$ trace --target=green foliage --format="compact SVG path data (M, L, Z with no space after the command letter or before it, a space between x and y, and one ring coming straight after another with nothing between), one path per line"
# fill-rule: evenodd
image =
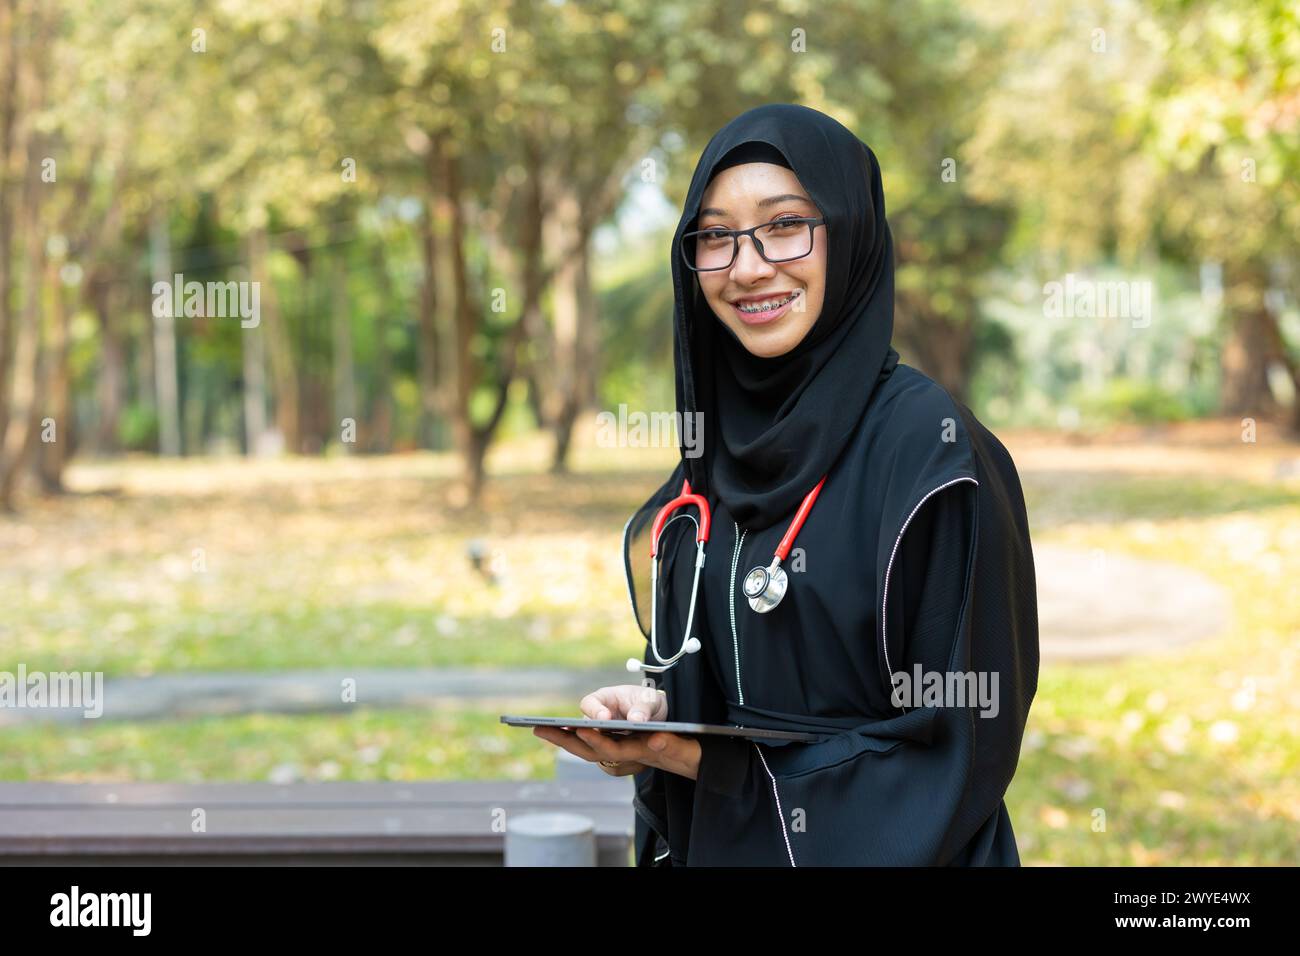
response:
M159 426L156 408L151 404L131 403L123 410L119 426L118 442L125 451L155 451L157 447Z
M606 318L602 330L601 354L605 371L599 384L601 408L612 409L622 402L640 408L675 409L673 370L673 293L671 277L663 250L669 246L670 235L658 237L659 241L630 249L620 258L609 264L607 284L599 293L599 309Z
M512 470L494 489L502 496L487 514L453 508L442 493L454 463L428 454L387 460L267 462L226 467L258 470L253 480L228 481L209 463L132 461L87 468L94 484L128 488L120 497L76 496L60 503L60 521L42 513L15 518L8 533L33 543L24 549L0 546L0 602L11 609L0 669L88 669L114 676L323 667L616 667L643 644L630 619L617 547L623 518L664 478L660 467L550 478L532 469ZM1196 473L1123 474L1087 466L1021 468L1035 543L1190 565L1230 592L1235 618L1228 632L1163 655L1099 664L1045 662L1007 802L1024 862L1072 865L1295 864L1294 807L1300 804L1300 741L1290 700L1300 606L1293 584L1300 572L1300 491L1288 482L1243 480L1256 452L1229 447ZM351 707L347 713L247 714L141 721L25 722L6 728L0 770L2 780L117 781L543 779L553 775L554 752L526 732L502 726L499 713L572 714L576 700L538 696L495 709L446 699L436 709ZM467 567L466 545L485 534L504 557L501 582L489 584ZM198 541L207 549L207 569L196 574L187 548ZM76 549L85 559L75 567L59 567L56 558ZM1095 808L1107 810L1106 831L1092 829Z
M940 367L960 365L972 404L996 421L1052 421L1073 400L1104 419L1199 414L1215 406L1219 356L1242 297L1227 297L1223 327L1205 330L1196 272L1203 262L1221 262L1228 293L1300 292L1291 262L1300 230L1296 5L1279 0L1206 4L1153 0L1116 6L1103 0L1045 0L1030 17L998 0L897 5L883 0L788 0L781 4L607 1L491 7L449 1L228 0L199 18L181 1L49 3L49 86L41 103L25 101L34 45L23 40L16 129L39 128L59 166L41 216L67 243L86 289L114 284L127 394L149 395L137 284L144 281L151 216L166 216L173 268L198 281L239 278L251 227L264 227L290 360L268 365L268 403L291 386L302 397L304 429L320 440L339 355L331 337L332 271L345 270L356 394L367 414L385 389L398 405L393 438L405 448L451 430L419 413L422 352L423 218L429 213L440 257L450 258L451 220L439 156L458 157L475 380L470 385L475 422L483 420L532 266L540 270L541 327L553 336L557 212L572 193L586 231L606 228L638 190L660 194L671 212L681 203L698 150L734 114L765 101L797 101L833 114L873 147L881 161L897 250L898 346ZM637 223L634 211L592 261L598 287L597 403L672 408L672 292L663 222ZM1028 321L1008 321L997 286L1005 272L1035 288L1068 272L1130 273L1172 266L1184 271L1161 281L1161 304L1183 298L1138 339L1104 326L1047 327L1032 296L1011 303ZM235 321L178 321L177 346L187 448L241 439L245 336ZM437 275L440 378L455 369L457 278L444 260ZM75 333L72 366L78 412L93 405L99 338ZM19 188L25 159L16 147L0 165L0 187ZM533 200L545 216L540 262L528 259ZM521 365L558 361L541 337L524 345ZM494 288L506 291L507 312L483 312ZM528 426L513 397L505 429ZM21 282L24 250L18 247L11 273ZM382 343L392 373L377 373Z
M1191 416L1192 410L1182 397L1154 382L1121 377L1109 380L1101 389L1092 391L1080 390L1074 395L1074 403L1089 423L1103 423L1124 422L1146 424L1184 420Z

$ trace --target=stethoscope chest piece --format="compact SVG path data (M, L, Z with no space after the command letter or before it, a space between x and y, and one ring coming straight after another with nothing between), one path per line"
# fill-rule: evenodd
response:
M785 571L781 568L778 559L769 568L755 567L746 575L743 584L743 590L751 608L757 613L767 613L777 606L785 595L788 585L788 578Z

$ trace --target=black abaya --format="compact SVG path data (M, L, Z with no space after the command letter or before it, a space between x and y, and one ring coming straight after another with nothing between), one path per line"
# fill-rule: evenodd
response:
M828 286L821 316L794 352L770 360L749 356L693 290L694 277L675 260L678 411L705 415L705 456L683 459L667 482L630 518L623 538L630 593L642 631L648 631L649 527L661 504L680 493L684 479L711 504L712 518L694 631L703 648L653 680L667 692L668 719L810 731L822 735L817 743L773 744L704 735L697 780L651 768L636 776L638 865L1014 865L1020 862L1003 797L1013 775L1039 668L1034 572L1023 498L1013 462L1001 443L959 401L892 351L892 254L878 167L869 149L830 117L802 107L775 104L743 114L718 133L701 159L673 245L675 258L713 169L736 144L759 139L778 146L828 221ZM661 541L660 653L675 653L683 637L695 552L692 524L684 520L668 524ZM786 563L790 590L767 615L753 612L740 588L749 568L768 565L802 498L824 473L827 479ZM890 676L921 673L996 675L996 703L897 699Z

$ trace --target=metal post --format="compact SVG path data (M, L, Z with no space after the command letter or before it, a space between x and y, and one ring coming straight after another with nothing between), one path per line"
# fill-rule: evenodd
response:
M572 866L595 867L597 862L595 827L591 819L577 814L558 812L524 814L508 819L505 843L505 867L526 866L565 867Z

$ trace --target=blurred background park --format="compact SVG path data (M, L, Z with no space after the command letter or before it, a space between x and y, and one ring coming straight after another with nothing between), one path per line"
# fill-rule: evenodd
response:
M103 671L110 685L103 718L65 720L34 712L0 711L0 779L68 781L389 780L550 777L555 748L497 721L501 712L572 714L586 689L628 679L620 663L644 650L629 607L619 548L624 520L667 475L678 455L672 434L654 447L608 447L599 413L674 411L669 242L696 158L711 134L737 113L764 102L798 102L835 115L879 155L898 256L895 348L973 409L1009 446L1024 483L1039 575L1044 667L1008 805L1026 864L1296 863L1300 808L1300 5L1279 0L1073 0L892 3L881 0L531 0L475 3L444 0L0 0L0 671ZM339 676L357 678L358 702L339 702Z

